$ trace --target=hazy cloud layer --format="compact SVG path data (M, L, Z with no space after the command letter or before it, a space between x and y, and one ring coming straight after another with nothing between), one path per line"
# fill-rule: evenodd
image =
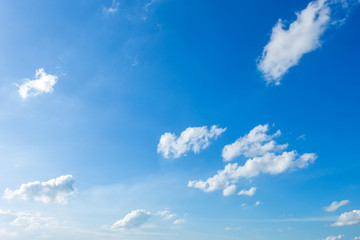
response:
M342 214L341 214L337 221L331 225L335 227L353 225L360 224L360 210L354 210L350 212L346 212Z
M36 70L36 76L35 74L36 79L32 80L26 80L23 84L19 85L17 85L19 89L18 91L20 95L23 99L25 99L29 97L33 97L44 93L52 93L53 91L53 87L56 83L58 78L59 77L54 75L48 74L46 73L43 68L39 68L41 69Z
M66 204L68 200L68 196L76 192L74 185L74 180L72 175L66 175L44 182L37 181L21 184L20 188L16 190L12 191L7 188L5 191L4 199L21 199L25 200L32 199L46 203L55 203Z
M188 186L200 189L206 192L210 192L222 189L224 196L229 196L235 192L237 182L242 178L250 178L258 176L260 174L265 174L276 175L284 172L290 169L306 168L310 164L314 162L317 157L315 153L307 153L300 155L295 151L283 151L276 153L281 149L275 147L267 148L268 151L263 150L263 146L267 145L264 139L271 142L271 138L275 135L279 135L280 131L271 136L263 133L267 131L267 125L259 125L249 132L250 133L241 138L239 142L241 142L240 146L256 146L256 149L262 149L259 151L251 152L251 156L257 156L252 158L247 159L244 165L238 165L238 163L228 163L223 170L219 170L214 176L209 178L205 181L201 180L189 181ZM248 147L244 149L236 146L236 149L240 149L242 150L233 151L237 153L230 156L244 155L249 156L249 149L255 149L255 147ZM287 144L281 145L275 143L271 146L288 146ZM262 134L257 134L260 128ZM250 141L245 139L255 139ZM283 149L286 147L282 147L281 150ZM249 145L248 142L252 142Z
M187 154L187 152L191 151L195 153L199 153L202 150L206 149L209 145L211 139L215 139L224 132L227 128L219 128L214 125L209 129L205 126L201 127L190 127L183 131L179 137L172 133L168 132L162 135L159 143L157 148L157 152L163 155L164 158L178 158L182 156Z
M324 211L331 212L335 211L342 206L346 205L347 204L351 202L348 200L343 200L339 202L335 201L333 202L328 206L324 207Z
M117 221L112 225L112 229L129 229L136 228L147 222L151 215L151 213L143 209L136 209L138 210L134 210L126 215L125 217Z

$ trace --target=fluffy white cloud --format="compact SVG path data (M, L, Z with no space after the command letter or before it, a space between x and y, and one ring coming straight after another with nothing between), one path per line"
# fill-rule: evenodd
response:
M229 185L231 186L227 186L223 191L223 196L229 196L233 194L234 194L234 193L236 190L236 185Z
M360 210L354 210L350 212L346 212L342 214L341 214L337 221L331 225L335 227L339 226L343 226L352 225L360 224Z
M279 145L272 139L280 135L282 133L278 130L275 134L269 135L266 133L270 130L268 124L264 125L258 125L247 134L245 136L241 137L231 144L227 145L223 148L222 155L224 161L231 161L236 157L242 155L246 157L254 157L263 155L268 152L272 151L273 152L280 151L287 148L288 144Z
M125 217L117 221L112 225L112 229L127 229L136 228L148 221L151 215L151 213L143 209L136 209L138 210L134 210L126 215Z
M256 187L253 187L248 190L242 190L237 194L240 195L253 196L256 192Z
M335 201L333 202L328 206L324 207L324 211L331 212L335 211L336 210L342 206L346 205L347 204L351 202L348 200L343 200L339 202Z
M265 174L277 175L291 169L305 168L317 158L315 153L306 153L299 156L296 151L284 151L278 154L272 151L280 151L280 148L269 148L268 152L264 151L259 151L253 152L249 155L249 150L254 148L250 147L259 143L259 147L267 145L266 140L272 142L271 138L275 135L280 134L279 130L276 134L270 136L264 133L267 131L267 125L259 125L253 129L250 133L241 138L236 142L241 142L240 146L249 146L246 148L236 148L242 150L237 150L235 155L231 156L239 155L256 156L252 158L247 159L244 165L238 165L238 163L228 163L223 170L220 170L213 176L204 181L201 180L189 181L188 186L198 188L206 192L209 192L221 189L224 189L223 195L229 195L235 191L233 186L242 178L250 178L255 177L262 173ZM275 143L274 146L280 146ZM283 144L282 146L287 146L287 144ZM257 133L261 131L261 135ZM246 141L246 144L241 143ZM255 139L250 141L249 139Z
M176 219L173 223L173 224L177 225L186 223L186 220L184 219Z
M26 80L23 84L19 85L17 85L19 89L18 92L23 99L25 99L29 97L33 97L43 93L52 93L53 91L53 87L56 83L58 78L59 77L54 75L48 74L46 73L43 68L39 68L41 69L36 70L36 79L34 80Z
M339 235L337 236L329 236L324 240L334 240L343 239L344 237L344 235Z
M74 185L74 178L70 175L66 175L44 182L36 181L27 183L21 185L19 189L13 191L6 188L4 198L7 199L21 199L25 200L29 199L33 199L37 201L41 201L45 203L51 203L51 202L55 203L66 204L68 199L68 196L76 192Z
M297 14L297 19L289 25L288 29L286 29L281 18L273 28L269 43L265 47L263 51L262 56L258 64L258 68L263 74L268 83L274 83L279 86L281 79L288 69L297 64L303 55L316 49L321 46L320 38L329 25L330 19L330 14L331 10L326 0L315 0L317 1L310 2L306 8Z
M198 153L202 150L206 149L209 145L211 139L215 139L227 129L225 128L219 128L214 125L209 129L205 126L201 127L190 127L183 131L179 137L172 133L168 132L162 135L159 143L157 147L157 152L163 155L166 159L173 158L178 158L186 154L187 152L192 151L195 153Z

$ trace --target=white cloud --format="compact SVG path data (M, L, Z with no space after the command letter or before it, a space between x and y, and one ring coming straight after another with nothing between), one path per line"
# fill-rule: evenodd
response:
M339 202L335 201L333 202L328 206L324 207L324 211L331 212L335 211L336 210L342 206L346 205L347 204L351 202L348 200L343 200Z
M48 74L46 73L43 68L39 68L41 69L36 70L36 79L34 80L27 80L22 84L20 85L16 84L19 88L18 92L23 99L25 99L29 97L33 97L44 93L52 93L53 91L53 87L56 83L58 78L59 77L54 75Z
M234 194L234 193L236 190L236 185L231 185L227 187L223 190L223 196L229 196L233 194Z
M19 189L12 191L7 188L3 197L6 199L24 199L22 200L32 199L46 203L51 203L51 202L55 203L66 204L68 199L68 196L76 192L74 185L74 178L70 175L67 175L52 179L46 182L42 182L38 181L26 183L21 185Z
M254 195L256 191L256 187L253 187L248 190L242 190L237 194L240 195L252 196Z
M119 9L120 4L117 0L113 0L112 3L111 7L108 8L104 8L104 11L107 13L114 13L118 11Z
M173 224L177 225L186 223L186 220L184 219L176 219L173 223Z
M331 225L334 227L342 226L353 225L360 224L360 210L354 210L351 212L346 212L340 215L340 216L336 222Z
M141 209L136 209L138 210L134 210L126 215L125 217L117 221L112 225L112 229L129 229L136 228L148 221L151 215L151 213L145 210Z
M263 155L266 153L271 151L274 152L280 151L287 148L288 144L279 145L272 139L280 135L282 133L279 131L272 135L268 135L269 128L268 123L264 125L258 125L247 134L245 136L241 137L231 144L227 145L223 148L222 155L224 161L232 161L236 157L242 155L246 157L254 157Z
M280 134L280 130L275 134L270 136L266 134L267 129L267 125L260 125L256 127L248 134L238 140L239 145L235 147L237 151L230 151L232 152L227 159L231 159L238 155L257 156L252 158L247 159L244 165L240 166L236 163L228 163L223 170L220 170L213 176L204 181L201 180L189 181L188 186L191 187L198 188L206 192L210 192L221 189L228 195L232 193L233 186L242 178L250 178L255 177L262 173L267 174L276 175L284 172L290 169L294 169L305 168L317 158L315 153L306 153L299 156L296 151L284 151L278 154L272 151L281 151L277 147L267 148L268 152L262 150L260 151L250 151L253 149L263 149L262 146L267 145L264 141L272 142L272 136ZM273 146L287 146L287 144L281 145L274 143ZM246 148L242 146L247 146Z
M178 158L186 154L187 152L192 151L195 153L198 153L202 150L206 149L209 145L211 139L215 139L227 129L225 128L219 128L214 125L209 129L205 126L201 127L190 127L183 131L179 137L172 133L168 132L162 135L159 143L157 147L157 152L163 155L164 158Z
M324 240L334 240L343 239L344 237L344 235L339 235L337 236L329 236Z
M177 214L170 212L172 211L166 210L162 210L164 211L159 211L155 214L158 216L160 216L164 219L162 220L169 220L174 218L178 215Z
M354 237L354 240L360 240L360 236L356 237Z
M7 223L11 226L18 227L24 227L26 231L37 230L37 229L46 228L53 226L57 224L56 220L54 218L46 217L41 217L40 214L36 213L37 214L32 214L24 212L17 212L6 210L1 210L0 208L0 216L5 217L9 222Z
M290 26L286 30L283 22L280 18L277 23L273 28L269 43L265 47L261 58L258 64L258 69L263 73L267 83L274 83L279 86L281 79L288 69L297 64L303 55L316 49L321 46L320 38L329 25L330 19L330 14L331 10L326 0L317 0L309 3L305 9L298 13L296 13L297 19L289 25Z

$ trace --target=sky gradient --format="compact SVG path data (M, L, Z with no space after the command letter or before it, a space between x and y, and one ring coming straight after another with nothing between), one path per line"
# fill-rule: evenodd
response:
M360 10L358 0L273 1L127 0L51 0L20 1L0 0L0 7L0 178L0 239L44 239L135 240L140 239L189 240L266 240L311 240L360 239L360 164L358 150L360 131L360 78L359 74Z

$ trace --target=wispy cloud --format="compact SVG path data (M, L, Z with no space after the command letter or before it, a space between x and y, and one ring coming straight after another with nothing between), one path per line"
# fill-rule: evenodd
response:
M263 74L268 84L272 84L279 85L282 78L291 67L298 64L303 55L312 51L320 47L322 43L321 38L324 33L330 26L344 22L346 18L339 18L331 14L333 10L343 9L340 11L346 14L349 12L349 7L359 3L353 0L317 0L309 3L307 7L300 12L296 13L297 19L286 28L284 22L280 18L274 27L273 27L269 43L265 46L261 57L258 64L258 68Z
M104 12L107 13L115 13L119 10L120 4L120 2L116 0L113 0L111 6L108 8L104 8Z
M328 206L324 207L324 211L331 212L335 211L342 206L346 205L347 204L351 202L348 200L343 200L339 202L335 201L333 202Z
M323 240L334 240L343 239L344 237L344 235L337 235L339 236L331 235L333 236L329 236L325 239Z
M44 93L52 93L53 91L53 87L56 83L58 78L58 76L49 74L46 73L43 68L39 68L41 69L36 70L35 80L30 80L28 79L23 83L21 85L17 84L15 85L19 88L18 92L23 99L25 99L29 97L33 97Z
M231 145L226 149L232 153L224 156L232 156L225 159L231 159L235 156L239 155L250 156L255 156L255 157L247 159L244 165L242 166L237 163L227 164L223 170L220 170L213 176L204 181L201 180L189 181L188 186L200 189L206 192L210 192L222 189L224 197L234 193L237 182L242 178L250 178L255 177L262 173L267 174L276 175L284 172L290 169L298 169L305 168L310 164L314 162L317 157L315 153L306 153L299 156L296 151L283 151L283 149L289 145L286 144L282 145L278 145L271 140L274 135L267 135L266 133L268 128L266 124L257 126L246 135L238 140L239 145ZM233 147L236 150L228 150ZM279 130L275 135L280 134ZM275 146L285 146L279 148ZM275 153L281 150L281 153ZM257 133L260 131L261 135ZM270 145L272 147L266 147Z
M198 153L202 150L206 149L209 145L211 139L215 139L224 132L227 128L219 128L214 125L209 129L205 126L201 127L190 127L183 131L179 137L172 133L168 132L162 135L159 143L157 148L157 152L163 155L164 158L178 158L186 154L187 152L192 151L195 153Z
M237 194L239 195L252 196L256 193L256 189L258 188L255 187L253 187L248 190L242 190Z
M70 175L66 175L44 182L37 181L26 183L21 185L19 189L13 191L7 188L3 197L6 199L20 199L24 200L33 199L37 201L40 201L44 203L55 203L66 204L68 200L69 195L73 194L77 191L74 186L74 178Z

